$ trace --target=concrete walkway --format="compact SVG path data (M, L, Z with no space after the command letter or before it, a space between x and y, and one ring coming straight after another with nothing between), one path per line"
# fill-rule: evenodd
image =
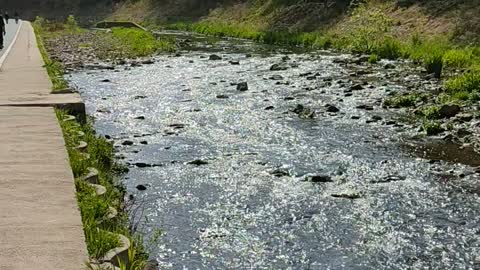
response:
M69 163L64 140L52 106L58 104L81 101L79 97L74 95L50 95L51 84L44 68L30 23L23 22L17 39L0 70L0 233L0 270L48 270L52 269L73 270L85 269L85 263L88 259L81 220L75 196L74 180Z

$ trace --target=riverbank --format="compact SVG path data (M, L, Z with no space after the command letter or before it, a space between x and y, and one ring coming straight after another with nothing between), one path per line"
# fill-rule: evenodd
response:
M68 110L56 110L57 117L63 132L73 174L75 178L76 196L82 219L85 238L90 259L87 265L90 269L110 269L112 268L142 270L146 267L154 267L154 263L148 262L148 258L141 235L136 233L136 225L129 218L129 211L137 211L133 206L133 198L126 199L122 183L117 181L119 174L129 170L115 163L113 146L104 138L98 137L92 127L90 117L86 121L67 114ZM38 17L34 24L40 49L46 62L46 68L54 85L53 90L64 89L68 84L64 77L65 66L62 58L58 58L51 54L50 39L57 38L89 35L86 30L78 28L73 17L69 17L66 24L50 23ZM101 37L112 40L116 38L116 42L122 41L127 49L117 52L116 56L125 56L125 50L136 56L153 54L165 44L150 40L150 35L144 40L145 36L136 32L120 29L115 29L111 36L104 32ZM94 56L88 55L86 59L94 61L106 56L100 52ZM133 34L136 41L143 40L139 46L134 46L131 38ZM70 68L78 68L77 65Z
M67 73L77 69L85 68L92 69L111 69L118 64L128 64L133 67L151 63L151 56L161 53L170 53L176 50L175 40L167 38L156 39L151 33L138 29L132 29L122 28L89 30L79 27L74 17L70 16L65 23L49 21L42 18L38 17L33 24L36 30L37 36L41 38L41 51L47 64L46 66L50 76L54 84L54 90L65 88L66 84L62 77L65 72Z

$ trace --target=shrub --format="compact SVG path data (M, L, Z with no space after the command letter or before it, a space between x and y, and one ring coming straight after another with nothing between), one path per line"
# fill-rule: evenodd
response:
M469 92L469 93L474 91L476 92L480 91L480 70L473 70L469 72L457 77L447 80L445 84L445 88L448 92L453 93L465 91Z
M377 55L381 58L392 59L394 59L398 58L402 56L403 46L399 41L391 37L386 37L386 38L379 42L373 50L374 50Z
M473 51L470 49L454 49L446 51L443 57L443 64L447 67L458 68L467 67L472 63L473 59Z
M369 63L374 64L378 62L379 60L379 59L378 55L375 54L371 54L368 60Z
M439 107L434 105L426 108L422 111L426 119L434 120L435 119L439 119L440 117L439 111Z
M422 128L426 133L429 136L438 134L444 131L444 129L442 128L440 123L435 121L425 121L422 126Z
M410 107L414 106L419 99L421 99L421 96L417 94L407 94L409 95L404 95L392 97L387 99L384 101L384 105L388 107Z

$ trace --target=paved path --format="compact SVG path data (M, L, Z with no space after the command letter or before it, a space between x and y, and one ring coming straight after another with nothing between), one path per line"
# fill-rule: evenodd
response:
M2 56L7 49L11 42L12 42L17 31L17 29L19 25L15 23L15 20L11 19L10 19L6 25L6 34L4 37L4 47L1 51L0 49L0 57Z
M75 197L74 180L68 161L68 157L60 128L51 105L61 99L68 103L69 96L59 95L50 95L51 84L44 68L30 23L23 22L18 36L0 71L0 224L0 270L76 270L85 269L87 254L80 215ZM38 100L50 100L52 104L38 104Z

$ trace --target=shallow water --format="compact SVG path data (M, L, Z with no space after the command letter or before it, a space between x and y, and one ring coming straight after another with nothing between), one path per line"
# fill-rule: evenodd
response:
M289 60L282 60L285 52L280 48L264 47L237 40L221 40L212 46L193 37L192 50L183 52L180 57L158 56L155 64L132 69L122 67L115 71L86 71L73 74L68 79L79 87L89 113L95 116L97 133L113 137L121 162L128 164L143 163L150 167L141 168L133 165L123 181L141 209L132 215L132 219L142 219L141 228L147 241L156 227L165 231L158 245L149 245L151 257L157 259L163 269L474 269L479 243L478 231L480 209L477 192L466 192L465 186L476 186L477 176L472 174L460 179L457 172L467 169L464 165L441 162L434 163L414 156L414 152L403 146L412 129L384 120L397 117L379 107L382 97L392 92L405 90L409 81L417 81L419 87L435 87L437 82L423 82L414 68L405 63L395 63L396 69L384 69L382 64L373 67L338 63L352 56L323 52L308 53L288 52ZM292 110L299 103L317 112L314 119L300 119ZM329 175L333 182L315 183L305 181L307 175ZM344 91L352 85L365 82L364 90L356 90L346 96ZM269 71L273 63L285 63L290 67L283 71ZM249 91L237 92L235 84L242 81L248 82ZM325 104L333 104L341 110L337 113L325 112ZM207 60L213 50L224 58L218 61ZM374 106L373 112L355 107L363 104ZM198 166L187 163L198 159L209 163ZM147 191L137 191L135 187L140 184L147 185ZM277 169L286 175L280 178L271 174ZM122 146L124 140L133 140L134 146ZM231 65L228 60L239 60L241 65ZM367 75L353 75L360 70L367 70ZM282 75L282 80L269 79L273 75ZM382 120L371 122L372 116L381 116ZM355 199L342 198L337 195L360 197ZM245 52L251 52L253 57L246 57ZM103 78L112 82L102 83Z

